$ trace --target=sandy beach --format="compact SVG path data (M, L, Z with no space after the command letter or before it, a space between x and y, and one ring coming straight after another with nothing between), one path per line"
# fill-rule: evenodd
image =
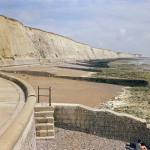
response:
M45 77L41 77L26 75L21 75L17 74L16 76L23 79L31 84L37 92L37 88L38 86L43 87L47 87L51 86L52 88L52 102L55 103L74 103L81 104L92 107L100 106L102 104L113 98L121 92L123 87L121 86L109 84L99 83L95 83L91 82L83 81L72 80L55 78ZM42 102L48 102L48 100L47 98L43 98L41 97ZM41 91L41 94L47 94L45 93L49 91Z

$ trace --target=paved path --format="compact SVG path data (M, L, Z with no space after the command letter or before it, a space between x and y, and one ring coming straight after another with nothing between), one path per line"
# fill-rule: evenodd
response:
M22 90L17 85L12 82L9 81L2 78L0 78L0 135L4 132L6 128L10 125L14 118L18 113L21 109L24 103L24 95Z

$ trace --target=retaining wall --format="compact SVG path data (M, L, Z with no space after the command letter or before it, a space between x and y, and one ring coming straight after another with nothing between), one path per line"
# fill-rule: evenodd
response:
M90 108L82 105L72 104L54 104L55 108L54 117L55 115L55 124L57 127L61 127L73 130L76 130L85 132L97 135L98 136L103 137L120 140L128 142L134 142L138 140L139 138L147 144L150 144L150 129L147 127L146 120L140 119L127 114L112 112L114 111L96 109Z
M0 77L2 77L11 81L15 83L20 86L23 91L25 95L26 102L22 110L21 111L13 121L6 131L4 133L0 138L0 149L5 150L36 150L36 138L35 131L34 118L33 114L34 112L34 108L36 101L36 97L35 92L31 86L22 80L19 79L11 76L5 75L7 74L0 73Z

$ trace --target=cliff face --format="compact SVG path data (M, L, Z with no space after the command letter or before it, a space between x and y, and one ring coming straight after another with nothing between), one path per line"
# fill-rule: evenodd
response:
M22 58L29 57L34 57L37 52L31 40L30 40L25 28L24 27L20 22L6 18L1 16L0 19L0 57L7 58L24 57Z
M34 44L36 50L37 49L39 52L41 57L49 59L87 59L94 58L94 55L92 51L91 52L91 47L85 44L82 44L74 41L68 38L55 34L42 31L37 29L29 28L27 26L27 30L30 38Z
M134 57L134 55L122 53L118 53L108 50L93 48L86 44L84 44L74 41L73 40L63 36L52 33L51 33L37 29L26 27L21 23L18 21L2 16L0 16L0 60L4 62L7 58L7 60L18 61L20 62L28 58L37 60L38 62L39 58L41 58L51 60L59 59L60 60L78 60L99 59L113 58L128 57Z

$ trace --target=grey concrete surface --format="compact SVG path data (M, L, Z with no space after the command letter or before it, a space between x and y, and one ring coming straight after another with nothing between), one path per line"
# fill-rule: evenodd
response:
M24 103L24 95L22 90L15 84L14 83L2 78L0 78L0 136L10 124L21 109Z

